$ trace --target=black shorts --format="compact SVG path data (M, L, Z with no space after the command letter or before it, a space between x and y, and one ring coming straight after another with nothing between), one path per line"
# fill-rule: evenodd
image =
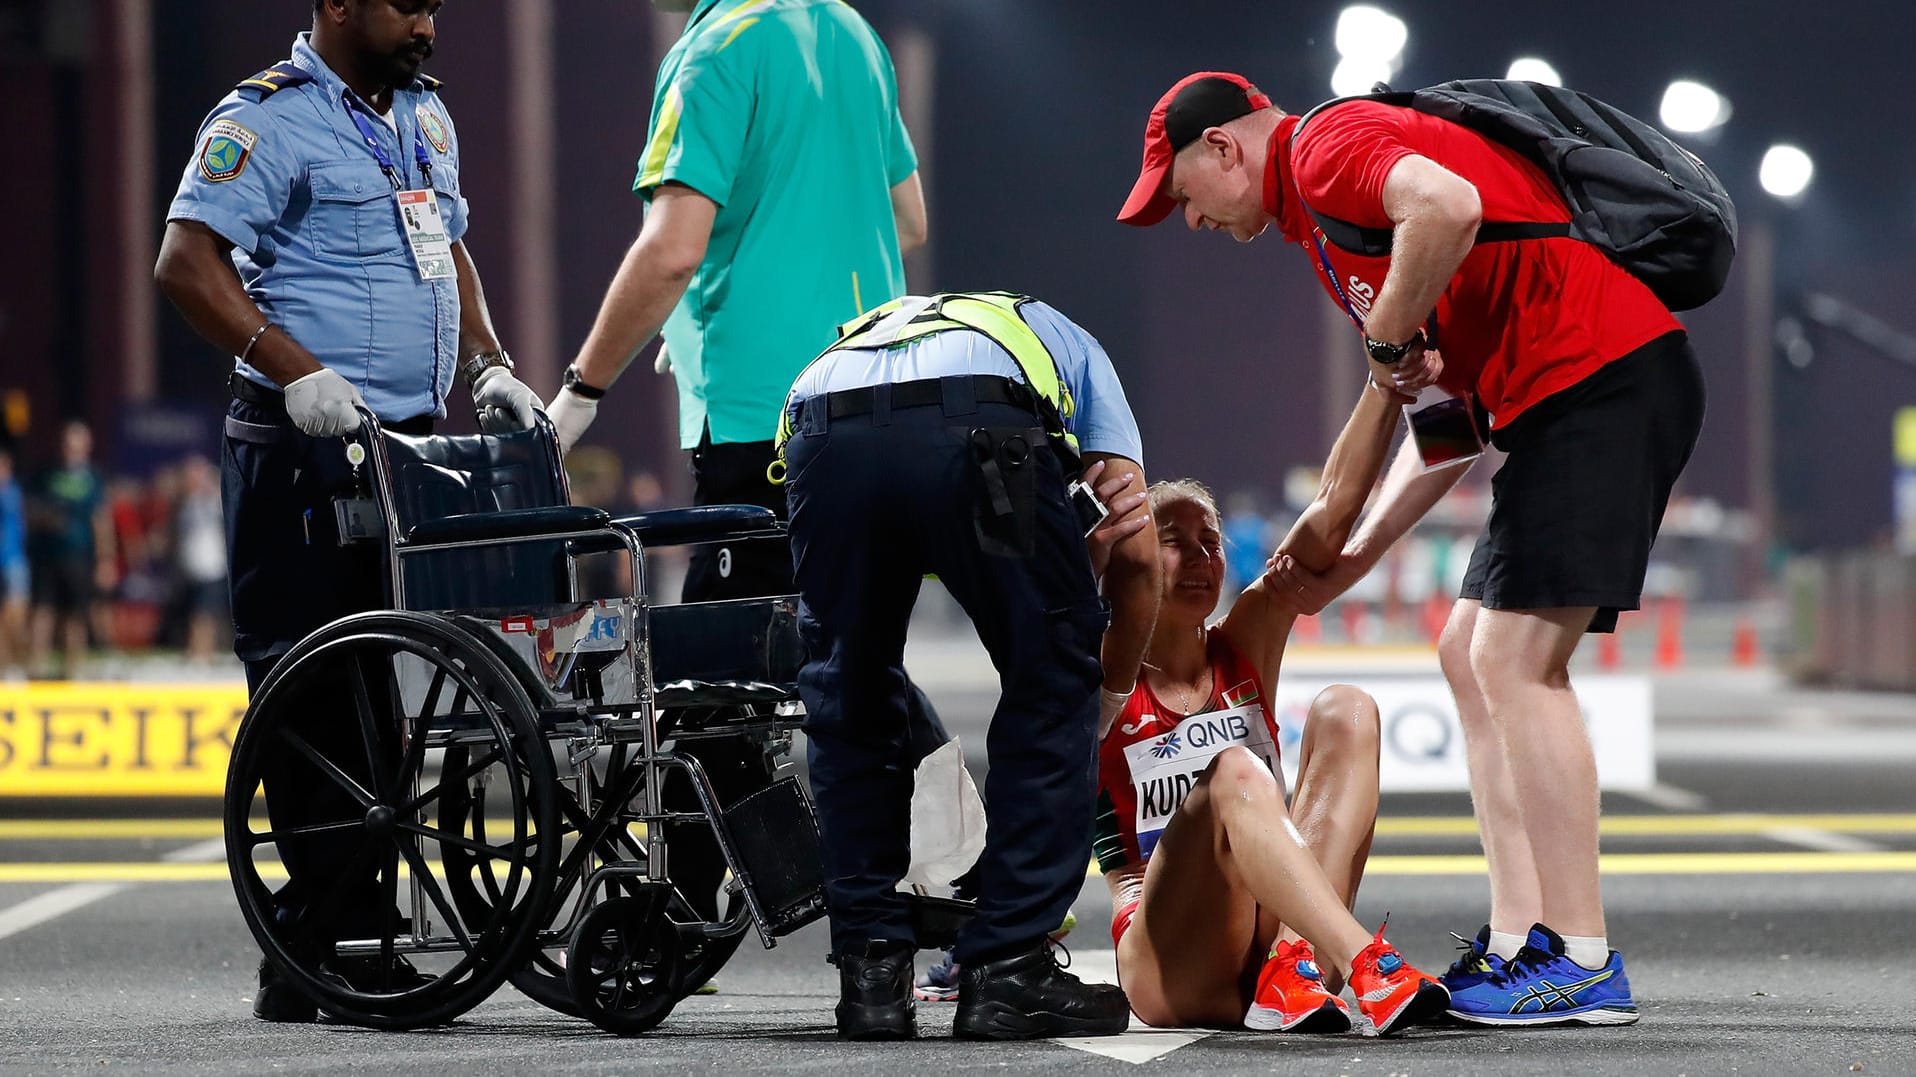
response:
M1491 516L1470 560L1460 595L1494 610L1528 610L1588 606L1597 608L1587 631L1614 632L1619 611L1638 609L1648 561L1672 487L1692 454L1703 419L1705 394L1701 369L1686 334L1673 331L1608 364L1578 384L1547 397L1492 436L1494 444L1509 455L1493 479Z
M35 605L48 608L61 615L86 613L93 605L96 595L95 562L90 555L76 557L63 556L37 567L31 577Z

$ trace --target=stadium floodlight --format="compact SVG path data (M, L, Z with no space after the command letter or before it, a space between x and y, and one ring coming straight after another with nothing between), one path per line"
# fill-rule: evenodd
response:
M1510 64L1506 77L1510 80L1525 81L1552 86L1562 86L1561 78L1554 66L1540 58L1527 56L1516 59Z
M1407 26L1402 20L1376 7L1368 5L1356 5L1343 9L1337 20L1334 41L1340 56L1346 60L1372 60L1387 64L1394 63L1402 54L1408 38Z
M1388 81L1393 73L1391 65L1382 59L1347 57L1340 60L1332 75L1331 84L1333 93L1340 97L1368 94L1376 83Z
M1671 83L1666 90L1660 106L1660 119L1665 127L1677 133L1696 134L1710 131L1727 121L1730 110L1728 101L1710 87L1692 80L1678 80Z
M1786 200L1797 198L1806 190L1813 176L1814 166L1811 157L1799 147L1788 144L1771 145L1762 159L1759 170L1759 181L1764 190L1772 196Z

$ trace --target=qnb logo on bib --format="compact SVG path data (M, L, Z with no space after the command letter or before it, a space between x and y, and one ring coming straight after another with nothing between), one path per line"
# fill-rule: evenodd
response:
M1235 708L1190 716L1165 735L1128 746L1124 749L1136 802L1134 822L1141 856L1149 857L1164 829L1189 791L1201 780L1212 759L1229 747L1242 746L1254 751L1274 772L1278 774L1278 753L1261 703L1253 702Z
M1347 279L1346 288L1348 300L1355 311L1362 318L1368 318L1376 296L1376 289L1355 274L1351 274Z

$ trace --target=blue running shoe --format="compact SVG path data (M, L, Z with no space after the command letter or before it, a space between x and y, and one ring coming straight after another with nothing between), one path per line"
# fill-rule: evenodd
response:
M1485 923L1473 941L1452 932L1452 936L1457 942L1462 953L1439 979L1453 995L1479 984L1502 971L1505 965L1504 959L1488 951L1491 926Z
M1565 955L1563 940L1554 932L1540 924L1532 926L1524 947L1503 969L1471 987L1453 992L1448 1014L1456 1019L1475 1024L1499 1026L1580 1024L1587 1025L1625 1025L1635 1023L1639 1017L1620 954L1612 950L1602 968L1592 969L1578 965Z

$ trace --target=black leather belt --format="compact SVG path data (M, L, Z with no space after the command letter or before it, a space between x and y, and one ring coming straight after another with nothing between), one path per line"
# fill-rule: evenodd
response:
M284 411L284 394L280 390L266 387L246 378L237 372L229 374L229 391L234 398L250 405Z
M907 382L833 391L826 395L828 419L869 414L876 410L879 392L888 392L890 408L901 408L939 404L945 400L948 392L947 382L961 379L929 378ZM1006 377L997 375L971 375L968 394L978 403L999 403L1035 410L1035 397L1027 387Z
M290 428L290 420L285 418L285 400L283 391L262 386L235 371L229 375L229 390L232 396L243 403L274 412L284 426ZM433 432L434 418L430 415L421 415L409 419L389 421L381 419L380 427L385 431L412 436L427 436ZM241 423L229 417L226 426L227 435L258 443L265 443L275 439L265 438L255 430L249 437L235 432L235 425L250 428L261 428L261 424Z

